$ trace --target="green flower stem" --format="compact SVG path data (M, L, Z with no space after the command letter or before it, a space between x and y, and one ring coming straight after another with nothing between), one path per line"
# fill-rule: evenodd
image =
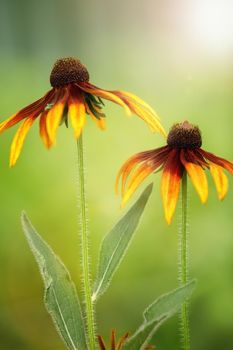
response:
M185 285L188 281L188 247L187 224L187 173L185 170L182 179L182 187L181 210L181 214L182 218L181 229L179 235L179 255L180 253L179 260L179 281L180 285ZM188 306L188 302L186 302L182 305L181 314L181 324L182 340L183 350L190 350L190 336L189 323Z
M85 188L84 158L83 149L83 144L82 133L77 141L78 155L78 184L79 188L80 208L80 223L81 243L82 255L81 259L82 265L82 273L86 311L87 337L89 346L89 350L95 350L95 330L94 311L94 307L91 296L92 288L91 289L90 266L89 247L88 243L89 239L88 238L87 215L86 197Z

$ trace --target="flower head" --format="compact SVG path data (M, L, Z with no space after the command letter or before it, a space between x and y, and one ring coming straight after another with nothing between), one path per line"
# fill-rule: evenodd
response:
M104 90L90 83L88 70L78 59L72 58L64 58L56 61L53 68L50 76L51 90L38 100L27 106L0 124L0 133L20 122L23 121L18 130L13 140L10 155L10 167L15 164L19 156L26 136L33 123L39 118L40 120L40 135L46 147L49 148L55 143L56 133L59 126L64 122L68 125L68 119L74 130L74 134L76 139L81 135L86 119L87 113L101 129L105 129L105 115L103 111L104 104L102 99L106 99L123 107L128 114L135 114L145 121L151 129L165 135L165 131L159 121L158 117L151 107L138 97L128 92Z
M116 331L114 330L112 330L110 340L111 350L122 350L124 345L127 340L129 336L129 333L127 333L121 337L117 343L116 342ZM98 342L101 350L107 350L107 348L104 342L102 337L100 336L98 336ZM143 350L150 350L156 348L152 345L143 348Z
M138 187L148 175L158 170L162 170L161 189L166 221L170 224L176 207L179 194L181 181L184 171L187 172L202 202L205 203L208 197L208 185L205 170L209 169L215 183L219 199L224 199L228 189L228 181L223 168L233 175L233 162L226 160L206 151L201 148L202 144L202 140L201 133L198 127L191 124L188 121L172 126L167 138L167 145L160 148L142 152L133 156L124 163L119 172L116 183L116 188L121 180L122 206L126 203Z

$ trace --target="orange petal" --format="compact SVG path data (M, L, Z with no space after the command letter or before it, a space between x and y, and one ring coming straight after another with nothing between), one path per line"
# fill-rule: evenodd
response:
M102 118L98 119L92 112L89 107L87 103L85 103L85 107L87 112L91 117L92 119L97 125L101 130L105 130L106 128L106 121L105 119L107 118Z
M155 111L150 107L148 109L148 105L143 101L137 97L132 94L127 93L120 91L115 91L116 94L123 99L123 100L129 107L132 113L138 115L141 119L145 121L153 132L157 132L161 133L165 138L167 135L162 125L159 120L159 118ZM143 102L138 102L138 101L142 101Z
M22 109L1 123L0 124L0 133L9 128L13 126L22 120L29 117L33 116L37 116L43 111L47 104L51 101L54 96L54 90L52 89L43 97Z
M98 126L101 130L106 130L106 118L99 118L101 119L95 118L95 121Z
M134 173L128 185L128 187L123 196L122 201L122 206L123 208L126 203L131 197L136 190L143 181L153 170L153 168L151 164L146 163L142 165L134 172Z
M134 155L127 160L120 169L118 173L115 185L115 192L118 193L118 189L120 178L122 178L121 181L122 185L121 187L121 191L122 195L124 194L125 190L125 186L128 178L133 169L134 168L139 164L146 161L150 161L153 166L153 171L155 170L166 161L169 150L167 146L156 149L154 149L147 151L141 152Z
M102 337L100 336L98 336L98 342L101 350L106 350L106 347Z
M123 102L121 98L116 95L112 92L108 91L95 87L90 84L88 84L88 86L83 84L81 85L80 83L80 88L84 91L96 96L109 100L123 107L128 115L131 115L131 112L128 106Z
M207 201L208 195L208 184L205 172L201 166L191 162L188 162L186 159L184 150L181 150L181 161L190 177L193 184L203 204Z
M227 192L228 188L228 180L226 175L221 167L213 163L209 163L210 169L211 174L214 180L218 195L220 200L223 200Z
M180 188L181 174L181 165L179 159L178 154L176 150L172 150L166 163L163 171L161 185L161 190L166 220L169 225L172 220L177 203L179 195Z
M121 177L122 177L122 179L121 184L122 182L121 188L121 192L123 196L125 189L126 182L133 168L138 165L141 161L141 154L139 153L129 158L123 165L120 169L117 176L115 186L115 192L118 193L119 182Z
M101 130L106 130L106 120L105 118L101 118L99 119L94 116L94 115L89 113L92 119L97 125Z
M115 350L115 345L116 335L116 331L114 330L112 330L111 337L111 350Z
M25 116L24 115L20 115L17 113L13 115L1 123L0 124L0 133L4 131L12 126L13 126L25 118Z
M57 101L54 105L49 111L46 118L46 124L48 135L50 139L52 144L56 143L55 142L56 132L58 127L59 127L63 114L63 113L67 98L67 93L66 91L64 96L65 97L63 97Z
M126 96L127 97L131 98L135 102L141 105L150 111L152 115L153 114L156 118L156 119L160 119L158 115L150 105L148 104L143 100L137 96L129 92L125 91L120 91L119 89L119 91L121 94Z
M116 348L116 350L122 350L123 348L124 343L125 343L129 336L129 333L127 333L120 338Z
M51 147L52 143L49 137L47 129L46 120L48 112L48 110L41 114L40 121L40 135L46 147L49 148Z
M69 99L69 104L68 102L69 107L68 114L71 121L72 126L74 130L75 138L77 139L80 135L84 126L86 118L86 111L84 103L82 98L80 97L74 96Z
M233 162L230 161L223 158L217 156L209 152L205 151L202 149L200 149L199 152L207 159L211 162L215 164L220 166L225 169L233 175Z
M30 128L35 120L35 117L28 117L19 128L15 136L11 145L10 158L10 167L13 167L18 159L22 149L23 144L25 140L27 134Z
M148 124L152 131L156 131L160 132L163 136L167 135L163 127L160 122L158 117L154 110L151 107L138 97L130 93L122 91L114 90L115 91L105 90L101 89L89 83L83 83L78 85L82 90L91 94L107 99L120 105L125 108L128 115L132 113L136 114Z

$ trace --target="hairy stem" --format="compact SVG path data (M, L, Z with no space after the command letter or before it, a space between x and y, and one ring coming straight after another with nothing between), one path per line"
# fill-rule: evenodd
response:
M185 170L182 179L182 187L181 210L181 218L182 216L181 229L179 235L179 277L178 275L180 285L185 285L188 281L188 249L187 216L187 173ZM182 305L181 314L181 324L182 340L183 350L190 350L190 336L189 323L188 306L188 302L186 302Z
M87 213L86 199L85 184L84 159L83 148L83 140L81 134L77 142L78 154L78 184L79 188L80 208L80 224L81 244L82 254L81 258L82 266L82 273L84 292L85 303L86 311L87 337L89 345L89 350L95 350L95 333L94 310L94 306L91 297L91 291L90 264L89 249L88 240Z

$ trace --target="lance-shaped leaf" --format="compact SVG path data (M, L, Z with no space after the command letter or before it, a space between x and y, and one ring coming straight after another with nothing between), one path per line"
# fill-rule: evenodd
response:
M175 314L181 308L182 304L190 298L192 294L196 284L195 279L189 283L167 294L165 294L160 297L147 308L143 313L144 321L137 331L127 340L123 347L124 350L141 350L145 348L149 343L153 335L164 322Z
M45 285L45 292L44 299L47 310L51 316L58 332L68 348L71 350L87 350L84 324L78 297L75 287L66 268L59 258L57 257L49 246L34 229L25 213L22 213L22 221L23 229L30 247L37 262Z
M120 220L115 226L105 237L103 241L101 246L96 280L94 286L93 296L92 297L95 301L99 296L105 292L110 283L113 276L125 254L133 236L143 212L152 190L153 185L151 183L145 190L133 206L129 210Z

